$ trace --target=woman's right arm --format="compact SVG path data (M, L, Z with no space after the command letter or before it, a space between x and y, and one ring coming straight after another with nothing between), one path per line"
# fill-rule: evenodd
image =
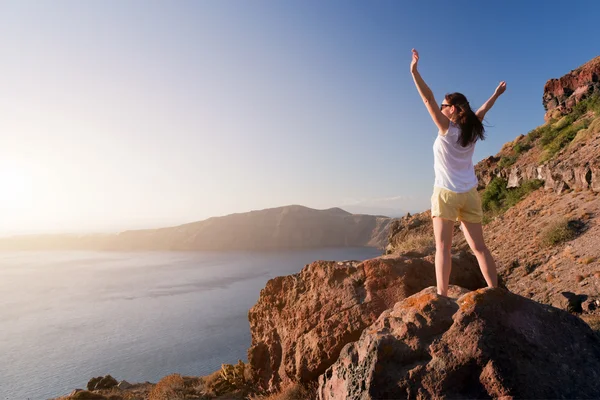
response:
M438 106L432 91L431 90L420 75L417 68L419 57L418 53L415 49L411 49L413 54L411 65L411 73L416 86L419 93L431 117L441 133L445 133L449 127L449 119L443 114Z

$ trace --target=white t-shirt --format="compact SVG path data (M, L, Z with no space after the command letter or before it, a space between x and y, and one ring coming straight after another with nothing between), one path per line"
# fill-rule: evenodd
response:
M460 134L460 127L451 121L448 130L445 134L439 133L433 145L435 180L434 186L444 188L451 191L459 193L467 192L478 185L477 177L476 177L472 160L475 146L475 142L471 143L467 147L463 147L458 141Z

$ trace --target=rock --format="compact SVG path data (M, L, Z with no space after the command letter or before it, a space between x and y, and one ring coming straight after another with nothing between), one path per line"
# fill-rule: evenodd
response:
M520 186L523 180L520 169L517 167L513 167L510 171L507 186L507 188L511 188Z
M69 399L84 400L107 400L107 397L103 395L95 393L85 390L79 390L74 394L69 396Z
M374 324L365 329L358 341L346 345L342 350L338 360L319 377L318 398L323 399L457 398L596 398L600 391L600 340L586 323L564 311L519 296L502 289L482 289L463 295L457 300L436 295L435 288L429 288L409 297L383 313Z
M94 390L109 389L118 385L118 381L108 374L104 377L97 377L90 379L87 385L87 390Z
M582 306L583 302L587 300L588 296L586 295L581 295L575 294L571 292L561 292L562 296L566 299L566 305L564 301L561 305L566 311L574 313L582 313L583 311Z
M559 115L569 113L575 105L581 101L600 92L600 83L598 78L600 75L600 56L599 56L582 65L582 66L558 79L551 79L545 84L543 96L543 104L546 111L545 120L547 121L551 118L556 117L558 111Z
M125 380L123 380L116 386L119 388L123 390L129 389L130 388L134 386Z
M271 279L261 291L258 302L248 313L253 344L248 351L248 359L254 372L254 379L259 387L269 390L276 390L293 382L304 383L313 381L335 362L343 346L358 339L364 329L375 321L383 311L393 306L396 302L435 284L434 257L383 256L370 260L339 265L335 262L319 261L308 265L299 274ZM463 287L474 289L486 286L474 255L461 253L453 257L453 266L450 282Z
M87 384L87 389L90 390L95 390L95 387L98 382L103 378L101 377L94 377L89 380Z

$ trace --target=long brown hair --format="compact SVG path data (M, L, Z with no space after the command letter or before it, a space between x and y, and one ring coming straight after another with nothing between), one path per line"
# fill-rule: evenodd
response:
M452 93L446 95L445 98L449 104L454 106L458 109L457 121L461 129L460 136L458 142L464 147L479 140L485 140L485 129L482 123L476 115L471 109L469 103L464 95L460 93Z

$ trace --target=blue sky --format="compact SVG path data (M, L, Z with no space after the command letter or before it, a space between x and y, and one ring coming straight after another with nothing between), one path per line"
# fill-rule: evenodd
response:
M540 1L520 2L296 1L1 1L0 6L0 184L0 234L33 232L106 231L173 225L231 213L296 204L321 209L338 206L356 212L396 215L428 209L433 181L432 145L437 132L415 89L409 70L412 47L420 50L420 72L440 101L447 92L462 91L476 108L492 94L499 81L507 80L508 90L487 115L488 139L476 146L475 161L497 153L503 144L543 123L542 92L546 80L562 76L600 54L595 16L600 14L600 3L585 0L571 3Z

